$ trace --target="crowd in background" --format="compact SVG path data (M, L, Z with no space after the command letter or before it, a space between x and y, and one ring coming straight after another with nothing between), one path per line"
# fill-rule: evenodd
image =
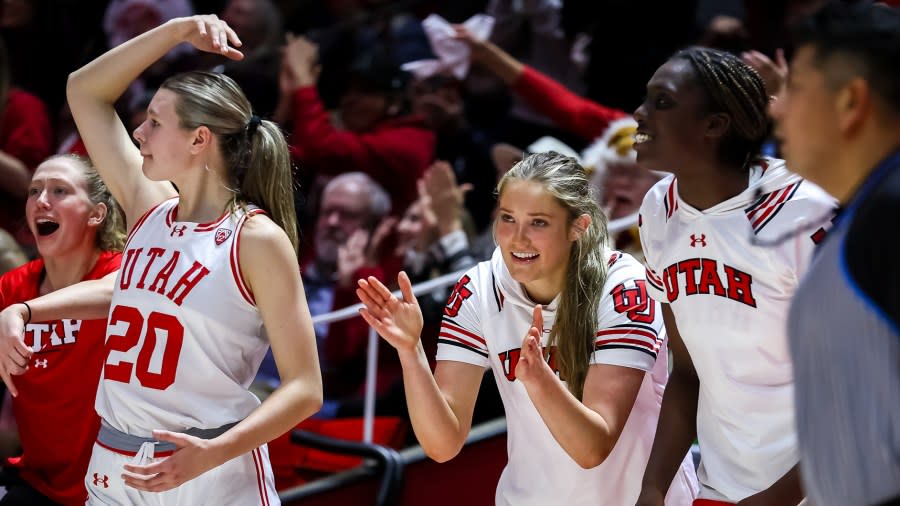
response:
M636 125L631 118L655 69L677 50L691 44L731 51L758 70L772 96L785 77L784 51L790 52L787 26L820 6L824 1L746 2L739 0L682 0L670 2L570 0L326 0L6 0L0 3L0 274L37 255L23 212L27 187L37 166L53 154L86 154L65 101L66 76L106 50L171 19L198 13L216 13L240 35L244 59L234 61L181 44L141 75L116 106L130 130L141 124L156 88L173 73L201 69L227 74L244 89L257 115L280 124L291 148L300 244L299 265L311 314L320 315L355 303L357 280L373 276L390 287L403 269L414 283L467 268L489 258L493 250L494 189L501 176L527 153L551 149L575 156L591 173L601 207L609 217L616 247L642 259L637 214L645 194L664 174L636 166L631 148ZM355 417L362 413L368 326L360 317L315 327L326 402L318 418ZM402 376L396 352L381 340L377 384L378 414L405 416ZM420 298L425 321L423 341L428 357L434 358L447 289ZM261 367L254 389L262 396L280 383L271 353ZM495 389L484 388L474 422L503 414ZM463 54L463 61L450 61L446 47L440 45L440 28ZM467 21L490 15L485 39ZM773 156L779 147L770 139L762 151ZM408 65L431 60L433 65Z

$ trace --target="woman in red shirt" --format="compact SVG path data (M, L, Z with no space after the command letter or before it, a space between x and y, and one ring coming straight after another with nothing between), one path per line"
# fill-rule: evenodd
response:
M5 335L24 335L24 342L34 353L27 361L4 341L1 347L12 356L17 356L20 369L0 371L13 396L13 408L22 450L21 456L10 460L0 474L7 493L0 501L0 505L84 504L86 497L84 478L99 425L99 419L93 408L101 368L105 359L104 344L109 296L102 298L103 290L91 290L92 283L84 283L84 296L70 315L78 319L46 320L40 316L39 304L24 302L35 298L50 299L54 291L83 281L94 280L110 289L119 266L124 236L124 224L119 208L100 178L86 159L70 155L50 157L38 166L28 188L25 212L28 227L34 237L40 257L0 276L0 327ZM9 373L20 374L12 381Z

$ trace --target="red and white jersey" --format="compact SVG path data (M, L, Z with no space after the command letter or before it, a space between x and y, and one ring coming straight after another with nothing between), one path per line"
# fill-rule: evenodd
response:
M258 210L228 212L215 222L202 224L177 221L178 198L172 198L153 208L136 223L127 241L112 299L106 343L109 352L98 391L96 406L98 414L114 428L133 435L149 437L153 429L180 431L190 428L214 428L243 419L261 403L247 390L269 345L263 336L262 318L242 278L238 261L241 227L247 218Z
M461 278L455 287L446 305L438 344L437 359L457 361L491 368L505 408L508 430L508 463L501 476L495 498L498 505L532 505L565 504L569 506L603 504L616 505L635 504L655 432L663 392L668 376L665 332L659 305L647 296L643 268L629 255L611 251L609 258L610 267L599 309L595 349L590 358L590 364L611 364L647 371L630 416L615 447L603 464L587 471L579 466L555 440L515 373L522 341L531 325L534 305L518 282L511 278L498 248L490 261L480 263ZM684 466L680 474L690 473L689 477L676 477L667 505L690 504L694 494L689 484L695 484L692 466ZM559 297L543 308L543 345L547 345L559 301ZM548 363L555 369L555 353L551 348Z
M750 170L748 190L702 212L681 200L676 179L672 175L659 182L646 194L640 213L640 234L647 265L647 287L652 298L670 305L700 381L697 420L697 431L701 454L700 478L701 497L735 502L770 486L798 461L793 413L793 375L786 334L786 320L791 298L809 262L815 244L822 239L837 203L819 188L786 170L782 160L762 159ZM777 245L755 245L754 240Z

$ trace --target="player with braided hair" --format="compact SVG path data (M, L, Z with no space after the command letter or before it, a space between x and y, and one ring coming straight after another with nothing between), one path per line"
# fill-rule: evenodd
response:
M827 221L835 202L822 190L788 171L781 160L760 157L759 150L768 133L766 109L769 100L761 77L737 57L720 51L694 47L678 52L659 68L647 85L647 98L633 114L638 123L635 148L638 163L649 169L673 172L649 191L641 207L640 232L646 258L647 285L650 296L660 301L674 356L674 369L664 396L655 441L644 477L639 505L660 505L679 460L696 436L701 450L700 497L694 504L796 504L802 501L793 413L793 377L785 326L790 298L808 264L812 250L825 231L784 234L818 219Z

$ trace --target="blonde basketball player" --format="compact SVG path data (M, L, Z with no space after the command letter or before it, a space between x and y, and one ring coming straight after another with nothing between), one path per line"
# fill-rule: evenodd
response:
M253 115L246 97L230 78L210 73L190 73L174 76L164 83L149 104L147 120L134 131L137 149L112 106L132 80L182 41L236 60L242 58L238 36L214 15L175 19L107 52L70 76L67 92L72 113L92 160L124 211L130 231L111 302L107 341L109 353L97 393L96 410L103 420L86 479L91 504L274 504L278 502L265 444L320 408L322 391L312 326L297 267L297 238L288 150L278 126ZM247 389L270 344L282 379L281 387L262 404Z
M665 332L658 304L648 297L642 266L631 257L610 249L605 218L592 196L586 172L574 159L550 152L531 155L513 167L498 184L499 202L494 232L499 245L490 261L480 263L461 278L445 306L434 375L429 368L420 340L422 316L405 272L398 277L404 298L399 300L374 278L360 280L357 292L365 305L361 315L398 350L401 362L409 410L416 436L430 458L443 462L455 456L461 449L471 425L474 404L485 369L492 369L507 415L509 460L495 492L497 505L627 505L635 502L650 450L668 372ZM682 455L683 464L666 502L670 505L689 505L697 491L693 467Z

